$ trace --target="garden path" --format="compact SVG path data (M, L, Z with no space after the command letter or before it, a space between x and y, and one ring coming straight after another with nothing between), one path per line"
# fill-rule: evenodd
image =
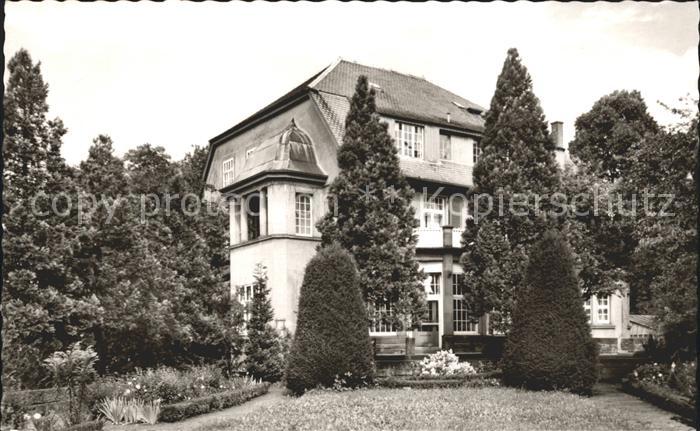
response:
M619 385L609 384L597 384L594 389L594 399L604 402L634 414L637 419L649 423L649 430L655 430L682 431L693 430L695 429L675 419L677 415L659 408L632 395L626 393L622 391Z
M279 383L271 386L267 394L255 398L243 404L226 409L197 416L175 423L160 423L153 425L142 424L120 425L107 424L104 428L105 431L186 431L193 430L205 425L242 416L259 408L273 405L285 400L284 389Z

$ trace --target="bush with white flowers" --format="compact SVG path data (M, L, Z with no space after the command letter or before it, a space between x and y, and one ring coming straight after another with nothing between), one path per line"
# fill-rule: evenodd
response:
M450 350L437 352L425 358L419 363L421 376L440 376L467 375L474 374L477 372L469 362L461 362L460 364L458 357Z

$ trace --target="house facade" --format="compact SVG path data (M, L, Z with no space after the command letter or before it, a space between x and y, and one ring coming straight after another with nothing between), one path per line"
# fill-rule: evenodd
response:
M381 319L371 323L370 332L379 354L394 355L421 354L448 347L466 353L477 353L487 348L490 340L502 338L490 330L488 316L470 316L462 300L460 281L463 276L459 260L462 233L467 216L466 195L472 184L472 171L480 155L479 142L484 128L483 107L418 77L339 60L242 122L210 140L210 151L204 175L208 184L230 203L231 292L243 302L251 300L254 267L259 262L267 267L276 328L293 333L296 323L296 309L305 267L322 239L315 225L328 209L328 187L338 173L337 150L342 143L344 123L358 77L364 74L375 91L377 111L395 138L402 170L416 193L413 203L418 224L416 258L427 276L424 283L429 315L416 331L401 332ZM595 338L616 340L608 343L610 353L621 351L630 306L627 297L613 295L603 298L592 298L586 306L590 315ZM557 144L557 160L564 165L568 156L563 140L562 123L552 123L552 131Z

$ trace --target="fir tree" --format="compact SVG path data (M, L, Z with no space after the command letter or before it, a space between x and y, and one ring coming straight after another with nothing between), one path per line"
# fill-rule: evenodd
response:
M269 324L273 318L273 314L270 297L270 290L267 283L266 269L258 263L254 273L253 298L250 305L250 317L246 326L248 339L245 346L245 365L247 373L258 379L275 382L281 379L284 366L282 339Z
M369 89L367 78L362 75L358 80L345 123L345 132L342 145L338 151L338 163L340 171L330 188L331 203L335 211L329 212L319 223L318 227L323 237L324 246L336 242L351 253L357 264L363 298L369 304L392 304L396 318L403 320L395 323L415 323L424 314L424 289L422 284L423 276L415 257L416 238L413 231L417 224L411 202L414 193L400 169L396 147L387 130L387 125L381 121L376 111L374 89Z
M590 394L596 379L597 345L592 338L589 325L584 311L582 295L575 275L573 257L564 239L554 231L547 231L532 249L526 275L525 287L517 291L512 327L507 337L502 364L505 383L515 386L521 386L537 390L566 389L576 393Z
M27 50L20 50L9 60L8 69L10 74L4 97L3 114L4 151L3 194L3 287L2 309L6 324L3 330L3 370L6 384L13 386L33 386L42 384L45 372L40 362L54 351L59 350L89 334L102 312L97 301L72 269L75 250L79 249L82 232L76 217L77 191L71 172L60 156L61 138L65 132L61 120L47 120L48 105L47 101L48 87L43 80L39 64L34 64Z
M510 49L498 79L495 92L485 119L485 129L481 144L482 153L473 173L474 187L469 200L470 212L476 218L467 220L467 227L463 235L464 252L461 259L468 281L465 291L465 301L476 315L492 312L499 316L505 327L495 329L507 330L512 301L508 299L519 284L529 246L546 230L548 222L544 216L548 210L548 197L557 190L559 180L554 155L554 144L549 136L546 121L538 99L533 93L531 77L521 61L516 49ZM495 235L503 245L497 250L482 241L491 241ZM490 230L487 234L479 234L484 227ZM500 259L508 264L494 266ZM470 248L479 250L474 252Z
M366 314L359 287L359 277L352 258L349 253L336 244L321 248L307 265L300 293L297 326L288 361L286 376L287 387L295 394L300 394L319 385L330 387L344 379L346 386L357 386L372 382L374 378L374 366L372 349L368 331Z

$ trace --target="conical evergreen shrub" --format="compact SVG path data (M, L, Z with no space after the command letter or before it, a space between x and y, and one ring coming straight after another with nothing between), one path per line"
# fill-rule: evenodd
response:
M300 394L319 385L327 387L333 386L337 378L345 380L345 386L356 386L374 381L374 364L368 329L367 315L361 295L358 276L354 261L349 253L336 244L332 244L319 250L316 256L307 265L299 299L297 326L288 361L286 373L286 385L294 394Z
M598 348L591 335L591 331L583 307L583 301L574 270L574 263L570 249L560 235L553 231L547 231L532 249L524 287L518 291L511 329L507 337L502 364L504 379L507 384L535 390L567 390L582 394L590 394L597 377L596 365Z

